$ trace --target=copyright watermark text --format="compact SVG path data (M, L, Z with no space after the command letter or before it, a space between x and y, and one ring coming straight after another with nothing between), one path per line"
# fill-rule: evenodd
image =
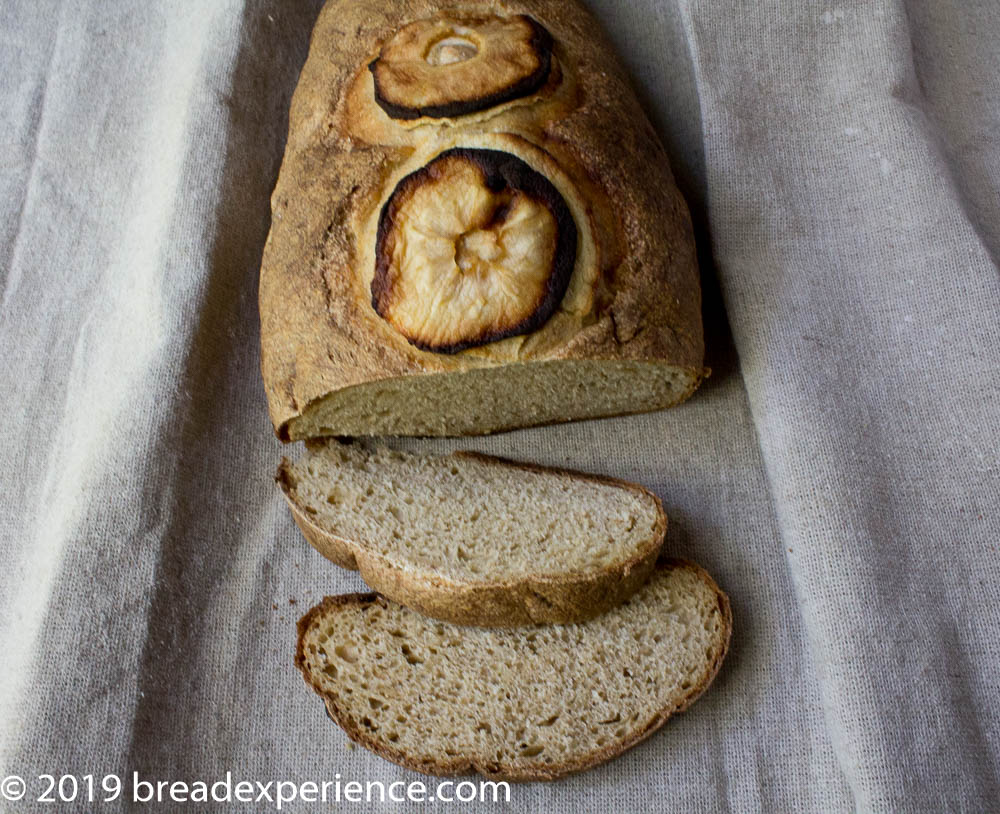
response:
M502 781L443 780L435 783L420 781L370 781L344 780L338 772L332 780L299 782L287 780L250 780L234 778L232 772L215 781L178 781L146 779L137 772L126 775L109 774L101 775L43 774L26 778L12 774L0 780L0 797L10 803L26 799L44 803L110 803L123 798L138 804L148 804L251 803L281 811L299 804L320 804L394 802L424 803L436 801L466 803L474 802L510 803L510 785Z

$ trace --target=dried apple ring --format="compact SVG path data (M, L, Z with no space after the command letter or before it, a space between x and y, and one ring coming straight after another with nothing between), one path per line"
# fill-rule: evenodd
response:
M384 45L378 58L370 63L376 101L391 118L405 120L421 118L454 118L483 110L534 93L546 83L551 69L552 37L542 25L526 14L507 17L490 15L474 17L442 16L414 22L403 27Z
M372 304L377 313L417 347L445 354L536 331L548 320L563 298L576 264L577 228L566 202L554 185L520 158L500 150L459 148L448 150L400 181L380 213L376 240L375 273L371 284Z

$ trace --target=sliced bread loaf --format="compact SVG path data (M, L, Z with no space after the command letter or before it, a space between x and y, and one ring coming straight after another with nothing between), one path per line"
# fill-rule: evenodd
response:
M659 728L670 716L687 708L711 683L727 650L731 628L730 602L704 570L689 562L661 562L646 585L630 600L606 614L582 623L497 630L457 626L430 620L374 593L329 597L299 620L296 662L308 684L324 699L328 712L352 740L405 767L432 774L457 774L474 770L490 777L521 780L552 779L597 765L624 752Z
M331 441L313 445L297 463L283 461L277 477L303 534L320 553L345 568L358 569L366 582L384 596L441 620L485 626L512 626L532 623L579 621L609 609L634 594L650 574L665 535L667 520L658 497L636 484L564 470L550 469L467 452L444 455L417 455L386 449Z
M287 147L272 201L271 229L262 257L259 291L263 377L275 432L291 442L319 436L460 435L666 408L690 396L706 372L697 255L689 213L671 174L668 160L616 55L585 4L572 0L405 0L330 0L319 17L291 107ZM443 44L452 50L448 63L432 65Z

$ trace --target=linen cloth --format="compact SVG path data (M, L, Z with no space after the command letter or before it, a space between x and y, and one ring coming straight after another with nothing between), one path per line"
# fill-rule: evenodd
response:
M562 782L514 786L509 811L980 812L1000 810L1000 565L1000 16L987 0L632 0L592 0L665 143L699 229L710 379L687 404L665 413L517 432L484 439L407 443L427 449L469 448L632 478L657 491L671 516L668 549L701 562L731 595L735 619L732 649L715 684L693 708L619 760ZM212 781L232 772L249 780L413 780L422 777L348 745L292 665L295 619L324 594L362 588L359 578L327 563L301 539L271 479L284 448L272 437L259 372L256 276L286 132L288 108L319 0L5 0L0 6L0 351L5 434L0 445L0 774L33 777L44 772ZM133 806L122 800L87 810L269 810L264 805ZM462 809L455 803L394 806L400 810ZM44 809L44 805L0 803L5 812ZM285 810L334 810L300 803Z

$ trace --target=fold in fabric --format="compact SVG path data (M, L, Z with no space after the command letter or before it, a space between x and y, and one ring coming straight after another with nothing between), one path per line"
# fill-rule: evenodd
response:
M987 88L997 88L996 19L984 4L936 4L866 3L826 9L775 2L738 5L721 21L704 2L683 5L701 98L713 248L779 524L820 683L826 718L839 760L860 811L990 810L1000 798L996 753L998 688L991 676L997 662L997 530L1000 366L997 361L1000 278L991 248L997 196L983 195L982 150L1000 159ZM960 78L952 62L987 57ZM972 93L984 102L974 107L961 103ZM777 42L812 44L777 50Z

